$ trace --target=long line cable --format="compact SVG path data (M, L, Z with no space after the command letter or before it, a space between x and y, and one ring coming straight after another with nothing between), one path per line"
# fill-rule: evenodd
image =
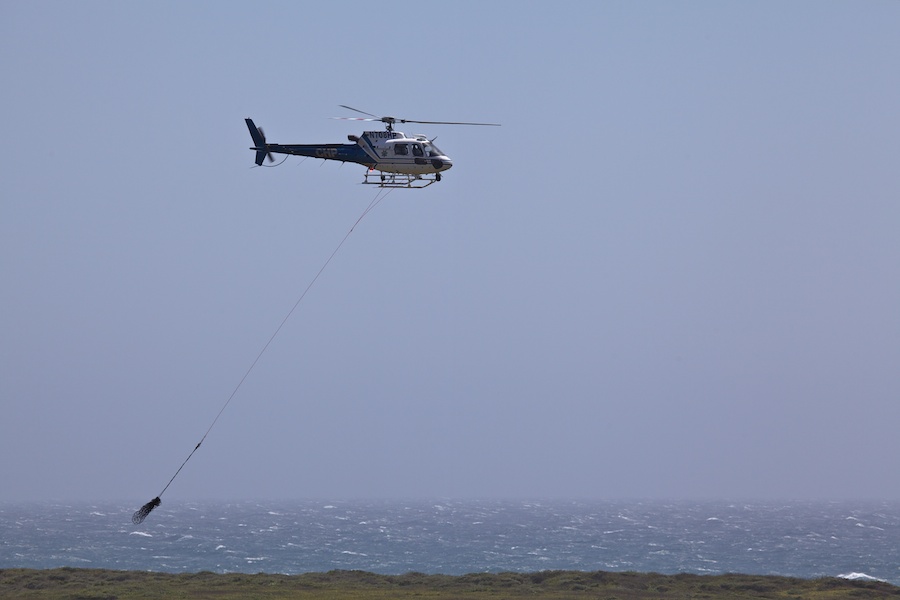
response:
M141 524L152 510L161 504L161 497L169 487L209 434L225 410L269 347L327 267L363 218L377 206L394 188L379 188L378 192L370 203L350 228L331 254L326 260L277 327L239 381L200 440L179 467L160 493L134 513L132 519L134 524Z

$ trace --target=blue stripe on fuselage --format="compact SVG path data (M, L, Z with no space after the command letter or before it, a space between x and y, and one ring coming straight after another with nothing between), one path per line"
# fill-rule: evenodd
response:
M270 152L318 158L329 160L338 160L344 162L351 162L371 166L376 162L357 144L326 144L316 145L310 144L294 145L267 144Z

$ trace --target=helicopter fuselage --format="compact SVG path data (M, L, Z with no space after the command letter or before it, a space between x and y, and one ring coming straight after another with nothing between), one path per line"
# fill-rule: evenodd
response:
M261 132L250 119L245 119L255 145L250 149L256 151L256 164L261 166L267 155L276 153L356 163L384 173L412 175L428 175L437 174L452 167L452 160L432 143L426 136L418 134L409 137L398 131L368 131L359 136L347 136L351 144L283 144L267 143Z

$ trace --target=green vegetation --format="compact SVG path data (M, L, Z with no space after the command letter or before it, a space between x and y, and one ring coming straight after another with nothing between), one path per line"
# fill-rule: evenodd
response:
M844 580L836 578L807 579L732 574L715 576L567 571L547 571L532 573L479 573L460 576L432 575L413 573L397 576L381 575L360 571L335 571L290 576L271 574L218 574L207 572L181 574L67 568L49 570L15 569L0 570L0 599L95 600L124 600L157 598L234 600L241 599L277 600L286 599L327 600L342 599L478 600L557 599L661 600L670 599L777 599L798 600L879 599L900 598L900 588L881 582Z

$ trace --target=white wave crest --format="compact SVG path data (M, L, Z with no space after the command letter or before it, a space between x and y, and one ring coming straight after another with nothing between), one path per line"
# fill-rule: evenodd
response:
M852 580L873 581L886 582L886 580L874 577L864 573L853 572L845 574L839 574L837 577L845 579Z

